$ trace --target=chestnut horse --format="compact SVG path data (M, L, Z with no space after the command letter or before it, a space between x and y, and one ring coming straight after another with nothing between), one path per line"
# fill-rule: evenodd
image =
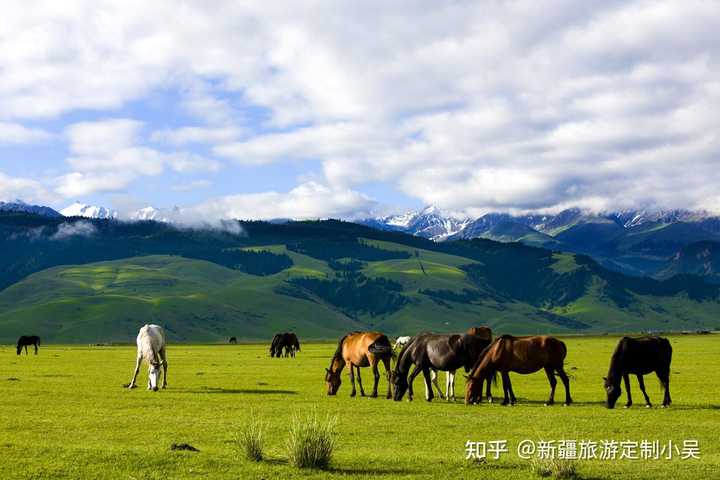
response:
M351 397L356 396L354 369L357 369L357 377L361 396L365 396L360 375L360 367L372 367L374 378L374 384L371 397L377 397L377 392L380 375L378 369L378 364L381 360L389 377L390 367L390 361L393 352L391 344L387 336L378 332L353 332L340 339L337 349L331 360L330 368L326 369L325 379L327 386L327 395L336 395L341 383L341 372L347 363L351 367L348 372L352 386ZM390 384L388 384L387 398L391 398Z
M500 372L503 384L504 396L503 405L515 404L516 400L510 380L509 373L514 372L522 374L529 374L544 369L548 378L551 389L549 398L545 405L553 405L556 385L555 372L562 379L566 395L565 404L569 405L572 401L570 394L569 380L563 366L567 351L565 344L557 338L546 336L516 337L504 335L497 339L483 351L467 379L465 404L479 403L482 392L482 383L496 373Z

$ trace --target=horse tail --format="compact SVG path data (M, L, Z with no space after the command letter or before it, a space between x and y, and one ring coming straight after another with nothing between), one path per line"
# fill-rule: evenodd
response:
M374 355L380 358L391 358L393 354L392 346L387 336L385 335L380 335L373 343L368 346L368 351Z

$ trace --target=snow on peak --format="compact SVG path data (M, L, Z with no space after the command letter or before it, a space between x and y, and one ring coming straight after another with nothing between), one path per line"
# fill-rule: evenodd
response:
M70 217L81 217L99 219L117 218L118 215L116 211L112 211L104 207L85 204L76 201L76 202L60 211L63 216Z

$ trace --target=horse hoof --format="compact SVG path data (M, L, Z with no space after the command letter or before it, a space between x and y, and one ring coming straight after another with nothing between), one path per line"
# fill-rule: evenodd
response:
M630 405L626 405L622 408L626 409L630 408Z
M645 408L652 408L652 405L650 404L646 404Z

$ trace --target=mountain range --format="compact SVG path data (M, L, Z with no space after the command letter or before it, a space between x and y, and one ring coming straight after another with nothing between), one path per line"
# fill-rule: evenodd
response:
M632 275L668 278L676 271L702 275L713 281L720 281L717 269L706 266L717 261L715 248L700 248L694 244L708 242L720 242L720 217L704 211L676 210L629 210L597 213L576 208L568 209L555 214L512 215L505 213L488 213L476 219L466 219L445 215L436 208L428 207L418 212L361 220L362 224L389 231L398 231L439 241L448 241L477 238L482 238L503 242L516 242L552 250L587 254L607 268Z

